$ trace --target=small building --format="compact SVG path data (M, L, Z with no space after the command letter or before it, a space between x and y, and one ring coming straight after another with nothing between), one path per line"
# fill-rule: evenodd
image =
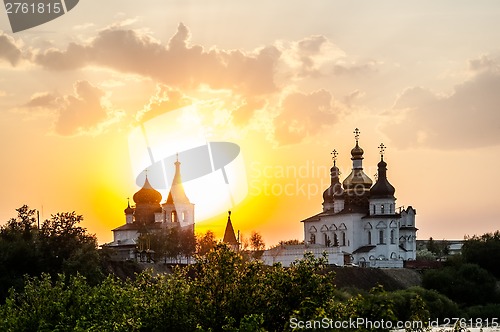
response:
M175 173L167 200L162 204L162 194L152 187L146 175L145 182L141 189L134 194L133 199L135 206L131 206L129 201L127 208L124 210L125 216L125 224L112 230L113 232L113 241L101 246L110 250L113 259L120 260L137 259L143 261L152 261L154 253L151 250L148 241L138 241L140 235L146 235L149 233L157 232L168 227L180 227L183 229L189 229L194 233L194 205L190 202L185 193L182 183L180 168L181 163L177 160L175 163Z

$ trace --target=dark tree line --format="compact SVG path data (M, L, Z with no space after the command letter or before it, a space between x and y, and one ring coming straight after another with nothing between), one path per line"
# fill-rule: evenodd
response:
M73 212L53 214L50 219L43 221L39 229L37 224L36 211L25 205L17 209L17 217L9 220L5 225L0 228L0 298L2 302L7 295L9 288L13 287L17 289L22 288L24 275L37 276L44 272L54 277L59 273L63 273L68 276L78 273L86 277L89 282L96 283L102 280L104 276L101 271L96 237L87 233L86 229L78 226L84 218Z

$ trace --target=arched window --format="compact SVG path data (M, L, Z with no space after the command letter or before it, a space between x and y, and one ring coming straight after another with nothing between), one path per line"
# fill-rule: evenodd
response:
M311 234L310 237L310 244L314 244L316 243L316 239L315 234Z
M329 247L330 245L330 240L327 234L325 232L324 234L324 243L326 247Z
M186 220L186 212L184 212L186 211L182 212L182 221L185 222Z
M391 244L395 244L395 234L394 230L391 230L390 233L390 240Z
M171 214L171 221L174 222L178 222L177 218L177 214L176 211L172 211Z
M368 245L371 245L372 243L372 238L371 231L368 231Z
M345 246L346 244L346 236L345 232L342 232L342 246Z
M336 233L334 233L334 241L333 246L339 246L338 237Z
M379 244L384 244L384 232L385 231L381 230L379 232Z
M384 214L385 206L384 204L381 204L381 214Z

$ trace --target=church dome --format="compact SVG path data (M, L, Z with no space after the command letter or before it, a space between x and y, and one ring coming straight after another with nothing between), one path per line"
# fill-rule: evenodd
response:
M370 197L375 198L381 198L394 197L395 189L389 182L386 175L387 169L387 163L382 159L378 164L378 177L377 181L374 186L370 190Z
M130 203L128 203L128 205L126 209L124 210L125 214L130 215L128 214L132 214L134 213L134 209L130 207Z
M161 194L151 186L146 176L146 178L145 182L143 186L139 191L134 194L133 199L136 204L147 203L159 204L162 198Z
M363 154L364 154L364 150L358 145L358 142L356 142L356 146L351 150L351 154L353 159L357 159L362 158Z

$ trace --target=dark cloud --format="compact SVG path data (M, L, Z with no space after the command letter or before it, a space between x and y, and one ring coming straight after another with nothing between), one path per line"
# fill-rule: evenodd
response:
M170 40L166 46L148 36L132 30L125 30L121 28L111 28L101 31L95 39L88 45L70 44L66 50L62 51L53 49L37 54L34 59L36 63L50 70L67 70L80 68L89 65L96 65L111 68L119 71L133 73L153 78L165 84L179 88L195 88L204 84L217 89L231 89L243 94L264 94L276 91L276 86L274 82L274 69L280 56L278 49L273 46L265 47L254 53L248 54L238 50L230 51L221 51L213 49L207 52L200 45L190 45L189 41L190 35L186 25L180 24L176 33Z
M391 119L382 128L396 145L403 148L414 146L424 146L438 149L483 147L500 144L500 73L496 70L482 70L469 80L455 87L454 92L447 96L441 96L422 88L412 88L405 90L397 100L390 115ZM488 64L490 68L495 67ZM483 64L479 65L484 69Z
M328 91L320 90L310 94L294 93L287 95L282 102L280 114L274 119L275 129L275 139L282 145L299 143L308 136L315 135L322 127L332 125L337 119L336 111L332 95Z
M20 61L22 57L22 53L20 49L16 44L13 38L7 35L0 31L0 58L9 62L13 66L17 65L19 61Z

